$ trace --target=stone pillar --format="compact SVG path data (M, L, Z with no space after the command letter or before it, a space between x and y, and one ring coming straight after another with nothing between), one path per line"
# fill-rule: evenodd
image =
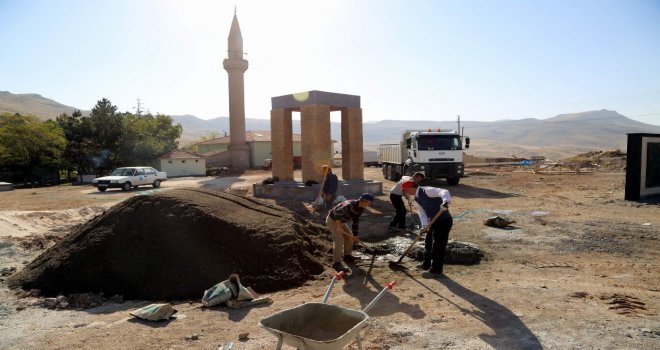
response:
M293 181L293 155L292 112L290 109L275 109L271 111L271 147L272 173L273 177L277 176L282 181Z
M345 180L364 180L363 145L362 110L358 107L341 108L341 122L342 144L342 178Z
M323 173L321 167L326 164L332 167L332 156L330 120L330 105L322 104L309 104L300 107L301 115L301 135L302 177L303 183L311 179L320 183L323 179Z

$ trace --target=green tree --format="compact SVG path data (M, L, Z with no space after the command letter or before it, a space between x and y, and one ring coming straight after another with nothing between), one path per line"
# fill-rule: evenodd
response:
M87 155L93 152L94 144L91 128L91 121L89 117L83 117L81 112L77 110L72 115L62 114L56 118L56 121L63 130L67 143L63 156L63 168L69 171L69 176L71 175L71 171L75 170L80 174L92 172L94 165L91 160Z
M66 146L66 140L62 128L54 121L41 122L35 116L24 116L16 114L3 113L0 117L0 168L11 173L21 175L26 183L31 179L39 177L40 171L44 170L57 171L62 164L62 155Z
M173 121L171 117L159 114L155 116L150 114L142 115L136 115L129 113L123 113L123 131L120 143L120 147L121 163L127 165L151 164L158 155L168 152L178 147L178 138L181 136L182 128L180 124L172 125Z
M117 111L117 107L113 105L108 99L102 97L92 109L90 115L90 142L87 155L94 164L94 168L102 172L109 170L115 167L120 161L121 156L118 153L120 145L119 145L123 130L122 116Z

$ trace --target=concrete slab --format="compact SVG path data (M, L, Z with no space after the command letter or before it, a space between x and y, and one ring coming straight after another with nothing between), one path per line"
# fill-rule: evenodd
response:
M309 186L305 186L304 183L293 181L279 182L273 184L253 184L253 193L255 197L262 198L271 198L290 199L304 201L312 201L316 199L321 189L320 184L316 184ZM362 193L383 194L383 185L381 181L363 180L355 180L353 181L340 181L337 194L342 195L350 200L359 197Z
M5 182L0 182L0 192L5 191L11 191L15 188L13 188L13 184Z

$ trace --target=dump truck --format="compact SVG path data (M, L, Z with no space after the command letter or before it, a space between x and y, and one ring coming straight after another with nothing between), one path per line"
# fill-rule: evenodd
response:
M380 166L380 163L378 157L378 152L376 151L364 151L363 154L363 159L364 167L370 167L372 166L377 167L375 166Z
M397 144L385 144L379 145L379 161L382 165L383 174L386 179L397 181L404 175L410 176L416 172L422 172L427 179L445 179L449 185L457 185L464 174L463 153L463 141L465 141L465 148L469 148L470 137L463 138L456 130L429 130L407 130L403 132L401 141Z

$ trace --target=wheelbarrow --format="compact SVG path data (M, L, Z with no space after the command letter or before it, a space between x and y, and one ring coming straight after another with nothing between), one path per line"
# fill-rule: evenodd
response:
M336 281L344 278L344 272L336 273L321 303L312 302L278 312L260 321L259 326L264 328L273 334L278 338L276 349L281 350L283 343L304 350L327 350L340 349L357 340L358 350L362 349L359 332L365 326L369 318L366 312L388 291L398 282L394 281L387 284L379 294L362 310L355 310L336 305L330 305L326 303L332 289Z

